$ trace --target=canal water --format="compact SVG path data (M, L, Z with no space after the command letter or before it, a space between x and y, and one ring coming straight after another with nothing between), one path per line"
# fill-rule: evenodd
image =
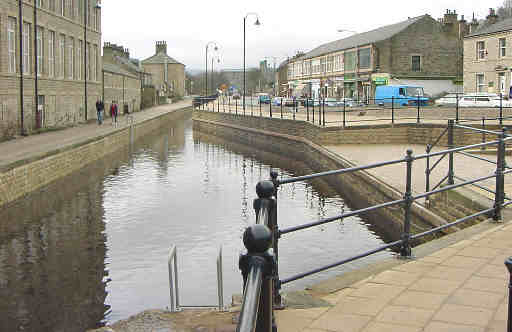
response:
M148 308L165 308L169 306L169 289L167 263L170 246L177 245L180 295L182 305L216 305L216 258L220 245L223 251L224 301L230 303L231 295L241 293L241 277L238 267L238 258L243 249L241 237L244 229L256 220L252 206L257 182L269 178L270 169L277 169L281 177L310 173L298 161L289 160L284 156L256 151L248 147L196 132L192 129L192 119L185 118L90 166L0 210L0 331L79 331L122 319ZM378 246L385 241L367 220L353 217L339 222L283 236L280 242L280 273L283 278L331 263ZM349 210L340 194L321 181L290 184L282 187L278 195L280 228L313 221ZM383 253L291 283L284 290L300 289L348 270L391 256L391 251Z

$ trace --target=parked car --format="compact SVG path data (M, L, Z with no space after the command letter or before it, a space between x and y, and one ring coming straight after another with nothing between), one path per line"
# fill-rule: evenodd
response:
M325 101L325 106L332 107L334 107L343 106L343 102L336 100L336 98L326 98Z
M338 102L339 104L339 106L343 106L345 103L345 107L351 107L360 106L364 106L365 104L363 102L357 101L352 98L343 98Z
M283 97L274 97L271 102L273 106L279 106L281 105L281 101Z
M420 105L425 106L428 104L429 98L425 97L424 93L423 88L419 86L405 85L380 85L382 86L377 86L375 95L376 103L382 105L391 104L392 102L401 106L413 105L417 105L419 100Z
M500 98L497 94L481 93L471 94L463 95L459 101L459 107L500 107L500 103L504 107L512 107L512 101L510 100L502 99L500 102Z
M258 100L259 104L270 104L271 100L270 96L267 94L258 94Z
M302 106L306 107L306 104L309 107L315 106L315 107L320 105L319 101L318 99L304 98L305 99L301 99L300 102Z
M435 100L435 105L440 106L451 106L456 105L457 101L457 95L459 95L459 100L463 97L459 94L455 93L450 93L448 94Z
M286 97L288 98L283 98L283 105L286 106L290 107L295 106L295 100L294 98Z

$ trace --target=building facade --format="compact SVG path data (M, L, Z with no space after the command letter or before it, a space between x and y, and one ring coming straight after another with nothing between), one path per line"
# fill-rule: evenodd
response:
M512 47L512 18L510 18L497 22L497 16L492 10L484 25L476 29L464 39L464 93L493 93L502 94L507 97L512 97Z
M39 0L31 1L1 0L0 8L0 138L29 132L42 127L66 126L96 118L95 102L101 95L101 9L99 0Z
M167 45L165 41L156 41L156 52L153 56L142 61L142 66L145 72L152 74L152 81L157 93L160 98L166 98L181 97L185 95L185 65L179 62L167 55Z
M398 23L322 45L302 55L290 60L287 67L288 94L299 96L303 95L341 98L345 97L356 98L370 102L375 95L376 86L386 84L406 84L423 86L426 93L434 96L446 92L459 91L462 75L462 40L468 26L463 18L459 21L455 11L447 11L443 19L435 20L427 14Z
M103 47L103 61L102 80L103 86L102 95L108 115L109 107L114 100L118 104L121 112L126 112L130 113L138 111L145 107L154 105L155 95L154 90L152 87L152 78L150 74L144 72L138 60L130 58L129 50L121 46L110 43L105 43ZM151 105L143 105L142 98L145 92L150 93L149 89L153 94Z

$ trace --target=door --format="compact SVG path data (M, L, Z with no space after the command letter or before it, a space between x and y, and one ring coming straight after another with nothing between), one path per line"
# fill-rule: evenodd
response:
M42 128L44 123L44 113L45 99L43 95L39 95L38 98L38 106L36 110L35 123L35 128L38 129Z
M499 90L502 95L506 95L505 84L506 78L505 73L499 73Z

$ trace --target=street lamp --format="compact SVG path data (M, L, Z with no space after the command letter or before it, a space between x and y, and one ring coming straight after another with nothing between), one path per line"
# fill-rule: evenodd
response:
M208 67L207 69L208 63L208 49L210 45L214 45L214 51L217 51L218 49L216 42L212 41L211 41L207 43L205 48L206 52L205 63L206 68L205 71L205 97L208 96Z
M243 22L243 109L245 112L245 105L246 85L245 69L246 47L246 20L248 16L252 15L256 16L256 20L254 24L254 25L258 26L262 24L259 22L259 18L257 13L252 12L245 15Z
M211 80L212 86L211 88L213 93L214 89L214 75L213 77L214 69L214 60L216 59L218 64L219 62L220 64L220 57L218 56L213 56L211 60L212 60L211 71L212 75Z

